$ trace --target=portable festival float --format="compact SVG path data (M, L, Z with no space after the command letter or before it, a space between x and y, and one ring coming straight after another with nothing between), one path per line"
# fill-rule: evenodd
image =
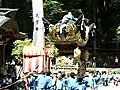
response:
M33 41L33 45L31 46L25 46L23 50L23 72L31 72L35 71L38 72L51 70L52 71L56 71L60 70L67 71L67 69L77 71L78 75L80 76L84 73L85 69L85 59L86 61L89 57L89 53L88 51L83 49L83 48L87 43L89 39L89 32L94 30L96 27L94 23L90 24L90 26L88 26L86 25L84 15L82 14L77 18L74 17L71 12L68 12L68 14L64 15L62 19L57 23L56 24L52 24L42 16L40 8L37 2L37 7L34 2L33 4L33 18L34 22ZM44 34L45 30L47 27L44 28L43 21L48 23L49 25L49 33L45 36ZM52 64L53 62L51 61L55 60L55 64L53 66ZM46 39L46 43L45 41Z

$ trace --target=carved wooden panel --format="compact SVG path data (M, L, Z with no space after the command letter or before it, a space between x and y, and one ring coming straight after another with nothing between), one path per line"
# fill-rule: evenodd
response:
M73 52L76 47L76 45L74 44L67 44L63 45L56 45L56 46L59 50L59 54L61 55L65 55L63 54L68 55L73 55Z

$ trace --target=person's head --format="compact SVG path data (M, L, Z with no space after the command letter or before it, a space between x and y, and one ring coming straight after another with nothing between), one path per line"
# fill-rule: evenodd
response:
M56 73L52 73L50 76L53 78L56 78L57 76L57 74Z
M116 74L115 70L113 73L114 74Z
M51 74L50 70L49 72L48 70L46 73L46 76L50 76Z
M102 71L102 75L103 75L108 73L106 71Z
M57 75L58 80L59 79L62 79L62 72L60 70Z
M73 72L71 72L70 75L71 78L75 78L75 73Z
M77 82L82 82L83 81L83 77L79 77L78 75L77 80Z
M63 78L66 76L65 72L62 72L61 75L62 79Z
M37 76L38 74L38 72L36 71L34 71L30 74L33 76Z
M26 77L29 73L30 72L24 72L24 74Z
M89 71L89 76L93 76L94 75L94 71Z

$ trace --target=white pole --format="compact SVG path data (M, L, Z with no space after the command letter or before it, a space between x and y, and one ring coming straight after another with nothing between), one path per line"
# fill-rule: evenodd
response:
M45 59L44 58L45 58L44 52L45 42L44 38L44 34L45 30L42 18L43 16L43 0L32 0L33 15L34 26L33 33L33 43L32 41L33 45L34 45L39 47L40 51L40 55L43 55L44 55L44 57L43 57L41 56L39 59L39 63L40 61L39 66L39 71L43 69L41 67L43 66L44 71L45 69ZM40 63L42 64L44 65L40 65Z
M40 16L43 17L43 0L32 0L33 16L35 15L36 13L39 13ZM34 18L34 17L33 17Z
M42 19L43 15L43 0L32 0L33 15L34 26L33 33L33 45L38 46L42 49L43 47L44 49L44 42L45 44L44 37L44 30L45 32L43 21Z

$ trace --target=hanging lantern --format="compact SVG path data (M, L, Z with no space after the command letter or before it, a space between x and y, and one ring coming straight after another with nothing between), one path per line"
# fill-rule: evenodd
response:
M77 47L78 48L74 49L74 57L80 57L81 53L81 50Z

